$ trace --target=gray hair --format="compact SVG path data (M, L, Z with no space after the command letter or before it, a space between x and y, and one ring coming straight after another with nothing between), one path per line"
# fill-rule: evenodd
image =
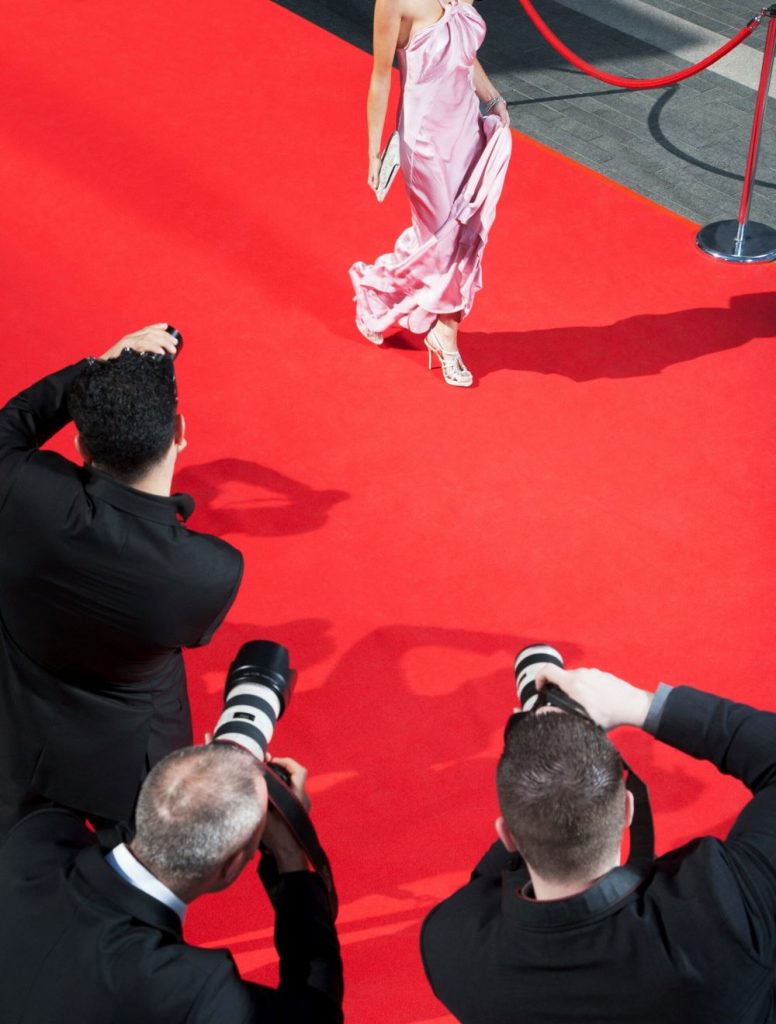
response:
M190 883L200 881L249 841L265 814L265 806L257 794L257 776L260 770L254 758L239 748L224 743L212 743L206 746L183 748L167 756L154 767L141 788L136 810L136 834L131 847L143 863L170 883Z

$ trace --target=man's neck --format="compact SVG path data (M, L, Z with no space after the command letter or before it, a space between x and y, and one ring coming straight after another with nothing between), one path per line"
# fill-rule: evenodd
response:
M122 842L105 853L106 862L124 882L146 895L156 902L164 905L174 912L183 924L188 901L155 872L137 858L131 848Z
M174 465L174 460L164 459L140 478L127 485L136 490L156 496L167 497L171 496ZM109 476L115 476L110 471L94 463L93 467Z
M127 849L135 859L141 865L160 882L184 903L188 904L202 894L201 890L196 886L188 886L184 884L173 882L164 876L165 875L138 854L132 843L126 843Z
M529 869L534 897L537 901L567 899L585 892L593 886L610 870L619 866L619 858L606 865L589 880L574 880L552 881L541 878L537 873Z
M136 489L157 496L170 497L172 486L173 466L167 467L165 466L151 471L140 479L131 485Z

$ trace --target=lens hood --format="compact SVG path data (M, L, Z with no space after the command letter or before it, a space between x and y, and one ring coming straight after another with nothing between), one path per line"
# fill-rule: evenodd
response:
M256 640L243 644L232 663L228 673L225 689L225 696L228 700L230 691L238 684L253 681L260 682L274 691L280 701L282 714L290 702L296 679L296 672L290 666L288 649L274 641Z

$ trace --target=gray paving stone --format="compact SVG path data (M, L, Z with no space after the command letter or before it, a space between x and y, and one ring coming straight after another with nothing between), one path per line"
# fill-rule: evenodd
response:
M755 96L752 91L742 89L737 92L727 89L720 89L716 86L708 98L708 103L721 102L745 115L738 118L746 125L747 133L750 129L755 106ZM769 106L767 124L771 122L775 112L773 107Z
M540 103L531 108L531 119L546 123L564 120L565 114L548 104ZM545 137L541 132L525 132L541 141L549 142L549 136Z
M605 142L603 136L591 141L587 142L583 150L577 149L574 154L582 163L612 178L609 172L611 163L619 158L620 150L601 144Z
M691 5L676 2L676 0L650 0L651 6L728 37L732 37L740 29L767 4L749 3L731 3L727 2L711 3L696 2ZM761 25L757 32L748 41L748 45L758 45L761 49L764 43L765 26Z
M577 140L587 142L597 141L603 136L600 128L587 125L577 118L566 119L562 126L562 130L573 137Z
M630 145L640 137L640 133L623 124L616 112L611 110L602 104L600 112L593 102L588 101L584 103L580 101L574 104L576 108L573 119L575 123L587 125L596 129L599 135L590 137L606 136L615 143Z
M547 44L515 2L482 5L489 31L479 57L491 78L508 100L515 128L602 173L687 218L700 224L737 215L755 98L754 90L708 71L669 89L632 91L612 87L576 70ZM688 66L682 59L551 0L533 0L538 10L553 30L585 60L606 70L630 77L649 77L673 72ZM274 0L369 53L371 46L372 0ZM732 37L760 8L757 3L743 4L738 0L698 0L687 6L674 0L649 0L649 6L726 37ZM762 140L762 149L752 208L756 218L776 227L776 101L771 100ZM747 41L747 45L762 50L768 20Z

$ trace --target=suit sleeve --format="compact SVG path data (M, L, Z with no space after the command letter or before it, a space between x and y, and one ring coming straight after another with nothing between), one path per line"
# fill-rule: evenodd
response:
M231 1024L342 1024L342 1011L322 995L313 991L292 993L246 981L241 978L231 957L225 956L219 970L209 972L207 980L198 993L185 1019L188 1024L214 1024L220 1022Z
M340 1020L343 994L343 974L339 943L323 880L317 874L307 871L278 874L273 856L265 854L261 857L260 876L275 910L275 943L280 959L280 991L288 994L309 992L324 996L336 1010L336 1015L322 1019L334 1021Z
M280 985L275 989L242 980L230 959L224 961L221 969L212 975L199 994L187 1020L191 1024L211 1024L215 1021L227 1021L231 1024L341 1024L343 988L342 965L337 937L321 880L313 873L301 872L279 875L271 870L262 872L276 913L275 943L280 959Z
M70 421L67 405L67 393L71 384L87 365L87 360L83 360L58 372L45 377L10 400L0 411L0 508L4 502L11 488L16 473L24 464L28 458Z
M518 854L511 853L497 840L477 864L468 882L430 910L422 924L420 934L420 953L425 974L436 997L457 1018L462 1010L461 993L471 976L471 955L472 945L478 946L492 924L497 923L500 916L504 887L522 885L527 878L523 879L524 862Z
M769 963L776 952L776 715L685 687L678 687L668 696L656 734L659 739L696 758L708 760L722 772L739 780L751 791L752 797L737 818L723 847L746 908L752 949L756 956Z
M52 866L60 860L62 851L71 852L96 844L96 837L86 826L83 816L77 812L58 807L45 807L29 813L14 825L0 845L0 870L18 870L24 877L37 871L44 873L53 870Z
M196 647L207 645L217 630L222 624L237 595L243 577L244 565L243 557L240 552L223 541L219 541L218 551L222 583L215 616L208 624L203 632L187 646ZM216 580L219 574L214 570L210 575L210 586L217 587Z

